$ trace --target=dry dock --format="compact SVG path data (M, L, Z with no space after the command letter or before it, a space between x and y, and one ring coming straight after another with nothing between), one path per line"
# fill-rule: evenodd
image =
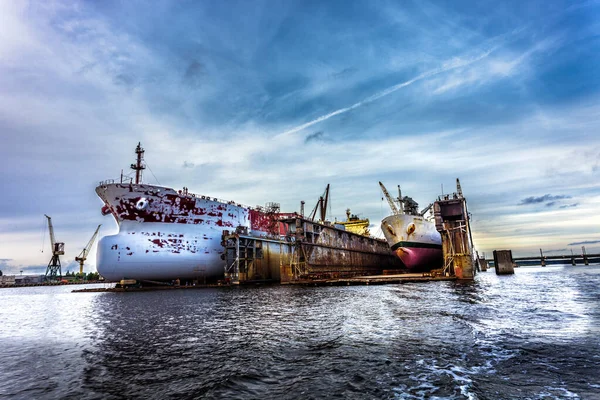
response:
M406 274L359 276L348 278L297 281L289 284L305 286L339 286L362 285L402 284L405 283L421 282L438 281L453 281L459 279L455 276L433 276L426 274L416 274L408 273Z
M307 286L339 286L372 285L397 284L438 281L452 281L457 280L457 276L433 276L429 274L415 273L408 273L406 274L358 276L348 278L326 279L317 279L297 280L292 282L282 283L286 285ZM262 284L271 284L274 282L256 281L257 282L248 281L241 285L223 284L184 286L179 285L157 286L127 287L113 287L101 288L79 289L71 291L75 293L114 292L133 292L163 290L184 290L214 288L222 287L247 286Z

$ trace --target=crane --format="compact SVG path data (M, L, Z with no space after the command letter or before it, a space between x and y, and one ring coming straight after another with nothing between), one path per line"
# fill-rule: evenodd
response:
M96 238L98 233L101 226L102 225L98 225L93 235L85 247L79 255L79 256L75 257L75 261L79 262L80 268L80 276L83 276L83 269L84 263L86 260L90 250Z
M419 214L421 216L423 216L432 208L433 204L434 203L430 203L429 205L422 210Z
M45 276L53 280L57 278L62 278L61 265L59 256L64 254L64 242L56 242L51 217L46 215L48 226L51 244L52 256L47 268Z
M320 213L321 221L325 221L327 208L328 203L329 199L330 184L328 184L323 195L319 197L318 201L311 213L309 219L314 221L318 210Z
M392 211L393 215L397 215L401 214L401 213L395 203L391 196L381 181L379 184L389 204Z

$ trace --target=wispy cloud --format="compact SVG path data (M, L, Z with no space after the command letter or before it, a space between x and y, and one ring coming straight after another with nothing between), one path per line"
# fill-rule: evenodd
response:
M453 70L468 66L474 63L478 62L487 57L496 49L494 47L484 51L478 55L470 58L455 58L448 60L442 64L442 66L425 72L409 80L399 83L368 97L345 108L341 108L312 120L308 122L290 129L277 136L287 136L300 131L338 115L343 114L380 99L391 94L416 82Z
M533 196L522 199L519 205L526 205L542 203L549 201L551 201L550 203L546 204L547 206L551 206L555 204L555 202L552 202L554 200L568 199L572 196L564 195L556 195L547 194L537 197Z
M488 57L482 62L465 71L456 71L444 79L440 79L441 83L433 92L435 94L441 94L451 90L470 85L479 85L487 83L493 80L517 76L521 80L527 65L527 61L532 58L537 54L551 50L560 46L561 42L560 37L548 38L534 44L530 48L523 52L518 53L507 51L492 57Z
M542 251L545 253L560 253L565 252L568 250L565 248L561 248L563 249L544 250Z
M578 203L572 203L574 204L562 205L558 208L564 209L567 208L571 208L576 207L580 204Z
M322 141L324 138L324 132L322 131L317 131L307 136L304 141L305 143L309 143L313 141Z
M590 241L585 241L569 243L568 245L570 246L583 245L596 244L600 244L600 240L592 240Z

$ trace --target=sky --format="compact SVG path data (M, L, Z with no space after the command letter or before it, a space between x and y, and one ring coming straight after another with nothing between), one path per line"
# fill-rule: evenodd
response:
M330 218L345 219L345 208L371 221L373 233L378 233L380 220L391 213L377 182L382 181L393 194L398 185L424 207L443 192L452 192L459 177L472 217L473 236L477 250L490 256L494 249L511 249L515 256L571 252L600 252L600 1L289 1L46 1L0 1L0 269L5 273L44 273L51 255L44 214L51 215L57 239L66 243L63 272L77 270L74 261L100 223L100 237L118 232L113 218L100 213L102 203L93 192L99 181L117 178L133 162L138 141L146 149L144 181L251 205L280 202L282 211L299 211L301 199L311 210L327 184L331 184ZM84 269L95 271L94 251Z

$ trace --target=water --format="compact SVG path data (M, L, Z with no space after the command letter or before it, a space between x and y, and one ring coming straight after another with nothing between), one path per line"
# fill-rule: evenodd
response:
M130 293L70 293L74 286L0 289L0 398L18 399L61 398L87 399L122 398L298 398L497 399L600 399L600 266L520 267L513 276L497 277L492 270L478 275L475 282L467 284L448 282L396 285L306 288L278 286L254 288L230 288Z

